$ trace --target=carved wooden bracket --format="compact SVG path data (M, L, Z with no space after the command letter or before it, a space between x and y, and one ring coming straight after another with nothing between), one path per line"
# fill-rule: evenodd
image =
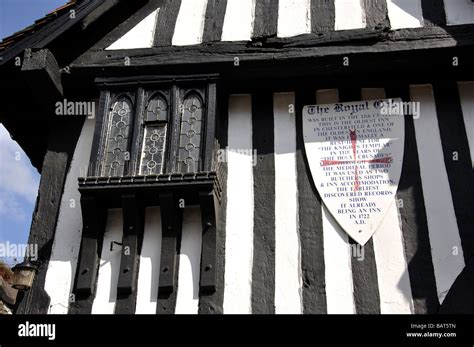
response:
M217 224L216 215L218 215L217 207L219 206L217 199L213 191L201 191L199 194L201 212L202 228L202 243L201 260L200 283L200 289L201 293L211 293L215 291L216 285L216 237Z
M83 227L82 240L79 258L79 265L77 269L75 293L80 295L91 296L95 291L95 286L97 275L101 249L102 237L105 228L106 214L106 209L100 207L95 197L91 196L81 196L81 206L83 221Z

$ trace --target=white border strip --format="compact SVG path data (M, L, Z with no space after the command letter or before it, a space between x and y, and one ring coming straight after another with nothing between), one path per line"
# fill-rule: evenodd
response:
M224 20L221 41L248 41L251 39L255 17L255 0L228 0Z
M181 244L179 255L179 271L175 314L198 314L199 294L200 266L201 262L202 231L200 207L190 207L183 210L183 222Z
M181 0L181 4L176 22L174 34L173 33L172 45L187 45L200 44L202 41L207 3L207 0Z
M96 295L92 307L92 314L114 314L117 294L117 288L120 269L120 265L122 250L122 246L114 244L112 252L110 249L111 241L122 243L123 229L123 224L122 209L109 209L108 212L106 228L104 235L98 277Z
M296 137L294 104L295 100L294 93L279 93L274 95L274 149L275 171L275 313L293 314L302 313L301 270L301 259L299 234L297 178L296 163ZM290 114L290 107L294 109Z
M344 30L364 28L366 27L366 18L364 8L363 10L362 0L332 0L335 1L335 30Z
M252 277L253 255L253 226L254 206L252 152L252 115L251 106L252 101L250 95L235 95L230 97L229 104L228 139L228 155L227 202L225 274L224 302L223 307L225 313L251 313Z
M158 16L159 8L158 8L146 17L125 34L108 47L105 49L108 50L130 49L145 48L150 48L153 46L154 32L155 34L156 23Z
M137 287L136 307L135 314L156 314L158 293L160 268L162 237L162 230L161 211L159 207L149 207L145 209L145 216L144 233L140 257Z
M387 0L387 7L388 13L391 29L395 30L405 28L413 28L422 27L424 23L421 4L421 0Z
M278 0L278 13L277 36L280 37L290 37L302 34L311 33L311 0Z

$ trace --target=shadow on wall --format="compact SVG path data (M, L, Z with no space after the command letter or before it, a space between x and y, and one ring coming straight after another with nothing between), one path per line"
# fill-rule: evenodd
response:
M422 10L423 2L427 0L391 0L391 3L397 7L402 11L408 14L414 18L418 19L422 21L423 20L422 15ZM434 0L429 0L427 1L431 3Z
M454 32L453 28L459 25L466 24L474 24L474 1L470 0L446 0L442 1L424 0L391 0L392 5L396 6L399 10L420 21L422 26L440 26L457 41L458 31Z
M466 266L453 284L440 308L439 313L446 314L474 314L474 259L473 257Z

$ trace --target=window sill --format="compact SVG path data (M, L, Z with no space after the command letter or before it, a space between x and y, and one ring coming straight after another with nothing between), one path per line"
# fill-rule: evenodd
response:
M145 175L114 177L82 177L78 179L79 183L79 190L82 196L86 195L95 197L109 208L117 208L121 206L121 198L124 194L128 194L132 193L136 194L138 199L145 203L145 206L159 206L159 193L168 192L173 192L178 199L184 199L186 206L199 204L199 192L214 192L219 201L221 197L221 188L216 171L206 171L208 172L189 173L183 174L177 173L154 175Z

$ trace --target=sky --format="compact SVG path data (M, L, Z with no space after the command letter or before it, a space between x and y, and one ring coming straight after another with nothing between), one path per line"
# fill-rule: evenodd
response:
M7 241L11 244L23 244L27 242L39 184L40 176L36 169L32 166L30 160L16 142L11 139L10 135L4 126L0 123L0 244L7 245ZM43 16L67 2L67 0L0 0L0 39L8 36L30 25ZM0 258L11 264L16 261L10 257L3 257L0 251ZM16 262L20 262L24 259L17 259Z

